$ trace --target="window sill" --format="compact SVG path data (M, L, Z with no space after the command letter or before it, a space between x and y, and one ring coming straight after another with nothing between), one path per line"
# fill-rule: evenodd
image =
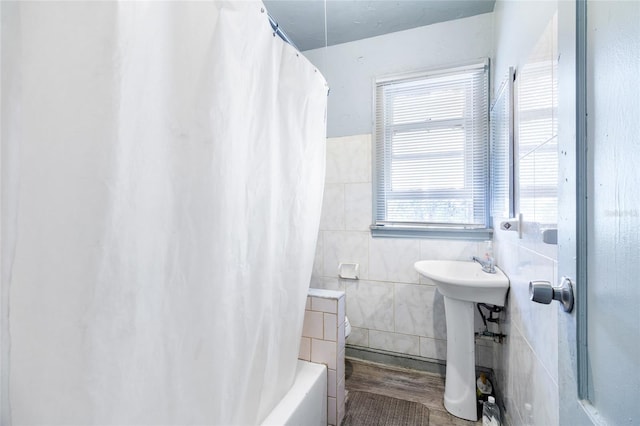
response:
M375 238L409 238L432 239L470 240L476 240L481 241L492 239L493 229L487 228L468 228L446 227L421 227L381 225L371 225L371 235Z

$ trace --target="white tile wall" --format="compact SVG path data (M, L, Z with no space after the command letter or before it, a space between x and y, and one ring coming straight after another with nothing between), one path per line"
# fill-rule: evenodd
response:
M444 304L441 296L437 291L435 286L428 285L402 284L395 284L395 306L396 332L426 337L446 339L446 328L444 316Z
M557 348L558 340L557 327L559 304L543 305L531 302L528 295L529 280L545 280L555 284L557 272L557 261L531 249L525 238L518 244L507 240L505 231L499 231L495 234L497 263L510 278L510 290L508 306L505 319L507 339L505 344L500 347L494 358L494 367L498 380L498 386L504 393L504 403L512 424L557 424L558 406L557 394L558 390Z
M557 246L544 244L541 239L542 226L538 223L540 219L547 220L549 213L544 211L548 206L548 200L536 191L543 183L538 181L541 169L556 166L553 160L537 154L548 148L556 150L556 128L553 110L549 110L549 118L541 121L549 127L542 136L528 145L526 152L519 156L519 170L532 172L524 177L527 187L534 188L535 196L521 201L521 210L526 213L523 239L518 239L517 233L497 230L494 234L496 262L510 278L510 292L508 306L505 316L506 343L494 349L494 370L497 376L498 388L502 391L507 420L510 424L545 425L557 425L559 421L558 368L558 326L559 304L543 305L529 301L528 287L531 280L544 280L557 285ZM541 37L539 45L529 59L534 62L549 62L549 75L541 80L549 82L546 89L556 96L554 82L550 75L554 72L554 61L555 41L555 23L551 22ZM535 89L543 96L541 90L539 86Z
M324 334L323 323L323 313L306 310L305 312L303 330L303 336L311 338L318 338L322 339Z
M339 425L344 417L345 393L344 389L345 383L344 363L345 349L344 327L345 309L345 294L341 291L310 289L306 303L302 337L300 345L299 358L304 360L327 365L327 417L329 425Z
M394 314L393 297L394 285L391 283L360 280L346 283L347 307L347 314L353 326L377 330L393 332L395 328L394 321Z
M330 369L335 370L337 365L337 346L335 341L329 341L321 339L311 339L311 362L328 365L326 366Z
M345 188L344 184L335 184L326 183L324 191L323 205L320 225L321 229L334 230L341 230L345 228L345 210L344 206L345 198Z
M371 348L413 355L419 355L420 349L420 341L418 336L412 335L407 335L393 332L385 332L374 330L369 330L369 344Z
M446 360L446 340L435 339L431 338L424 337L420 337L420 356L436 360Z
M324 236L322 232L319 232L317 240L316 249L313 268L312 273L312 279L317 280L322 278L324 274L324 253L323 246ZM311 288L317 288L317 286L312 285Z
M369 271L369 279L380 281L388 281L410 283L419 283L419 275L412 265L416 262L414 261L420 257L420 241L416 239L403 239L378 238L371 239L369 247L369 258L370 262Z
M361 183L345 184L345 230L368 231L371 224L372 212L372 198L371 185L369 182Z
M328 183L360 183L371 182L371 135L357 135L337 138L331 138L327 140L326 181Z
M420 240L420 259L447 260L469 260L473 255L483 254L484 246L485 246L483 242L462 241L455 240Z
M322 231L323 237L323 249L324 255L323 264L324 276L329 277L338 277L338 263L358 263L360 266L360 277L366 279L368 276L368 267L369 237L368 232L338 231Z
M385 238L371 238L369 229L372 219L372 197L371 166L372 138L369 134L327 139L327 176L322 219L311 286L317 288L346 291L347 313L353 329L348 344L439 360L446 359L446 329L443 299L432 283L420 278L412 264L421 259L468 259L481 253L484 247L482 242ZM360 279L356 281L338 279L338 266L341 262L358 263L360 267ZM491 347L479 348L478 360L485 366L491 362Z
M351 331L349 338L349 344L356 346L369 347L369 329L365 328L361 328L352 326Z

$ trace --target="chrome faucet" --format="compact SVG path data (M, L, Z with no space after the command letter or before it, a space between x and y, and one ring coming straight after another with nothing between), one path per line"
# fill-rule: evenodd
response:
M483 272L495 274L496 272L494 259L491 257L486 258L488 259L483 260L476 256L472 256L472 260L479 263L482 267Z

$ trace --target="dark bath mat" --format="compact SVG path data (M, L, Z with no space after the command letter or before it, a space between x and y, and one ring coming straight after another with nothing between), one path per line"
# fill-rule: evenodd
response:
M428 426L429 422L429 411L427 407L421 404L376 394L359 391L349 391L345 411L345 416L341 426Z

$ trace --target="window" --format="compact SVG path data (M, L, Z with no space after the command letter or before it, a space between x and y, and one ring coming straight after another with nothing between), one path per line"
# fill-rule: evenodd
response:
M558 63L551 58L544 60L528 61L518 76L517 107L518 179L518 195L517 199L518 209L526 221L549 225L557 224L558 158L557 125L557 72L555 68Z
M489 226L488 115L488 63L481 64L408 77L380 80L376 82L376 134L374 196L374 224L371 229L374 236L450 236L487 238L490 234Z

